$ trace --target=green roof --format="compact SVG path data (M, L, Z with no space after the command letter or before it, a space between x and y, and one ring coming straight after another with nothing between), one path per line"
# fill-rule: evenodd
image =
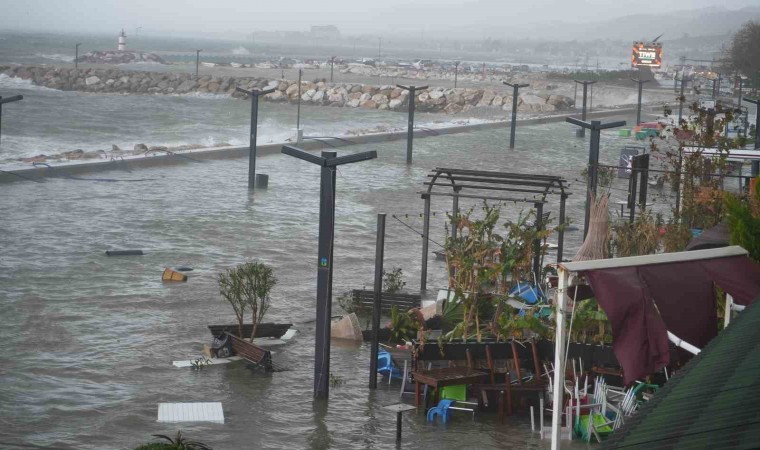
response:
M604 443L603 449L755 449L760 447L760 306L752 306L739 313L737 318L705 347L700 354L693 358L631 418ZM754 302L760 303L760 297Z

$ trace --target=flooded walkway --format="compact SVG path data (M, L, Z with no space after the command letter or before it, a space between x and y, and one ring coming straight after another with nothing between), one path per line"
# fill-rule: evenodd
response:
M258 448L395 448L395 417L380 407L398 400L398 385L384 385L374 394L367 389L369 346L332 346L332 371L347 382L332 389L327 409L313 408L312 401L318 200L318 168L283 154L259 158L256 171L270 175L269 190L249 194L246 189L247 159L221 160L128 172L102 172L96 176L113 182L48 178L44 183L20 182L3 186L0 226L0 306L5 313L0 338L8 347L0 358L0 446L24 445L63 448L132 448L155 433L172 434L176 429L217 449ZM416 142L413 167L406 166L404 141L348 147L339 154L376 150L379 159L338 169L334 297L345 290L372 285L376 213L388 213L385 267L402 267L409 290L418 289L421 239L390 215L395 215L412 228L421 229L422 202L418 193L431 167L451 167L560 175L571 181L568 215L581 226L585 181L575 182L587 161L588 141L575 138L572 126L561 123L518 128L518 150L508 151L508 129L428 138ZM292 370L265 376L236 363L197 371L172 367L171 360L196 358L209 336L206 324L231 322L234 316L218 295L215 274L244 260L256 258L273 266L278 280L267 321L294 322L299 332L292 343L275 351L274 360ZM529 418L509 417L506 425L498 425L495 414L485 414L473 422L461 416L444 428L427 424L423 415L405 414L403 446L411 448L546 448L549 444L530 432ZM223 402L226 424L169 426L155 423L158 402ZM445 216L452 206L446 199L434 199L430 238L443 243ZM192 266L188 283L166 286L159 281L163 267ZM614 164L623 141L612 131L602 137L602 161ZM444 263L430 259L428 286L433 289L446 286ZM145 256L105 257L107 249L143 249ZM580 231L566 233L567 256L580 245ZM523 206L504 204L503 217L515 219ZM556 217L558 204L547 208ZM462 201L462 209L478 205Z

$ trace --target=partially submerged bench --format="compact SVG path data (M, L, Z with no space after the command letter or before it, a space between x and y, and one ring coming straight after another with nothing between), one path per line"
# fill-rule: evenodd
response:
M406 311L413 308L419 308L421 305L421 294L411 294L397 293L381 292L381 310L390 311L394 305L402 312ZM374 291L368 290L352 290L352 300L356 303L372 308L374 304Z
M268 372L273 371L271 352L253 344L226 331L223 333L231 340L231 344L234 354L241 357L250 362L260 366Z

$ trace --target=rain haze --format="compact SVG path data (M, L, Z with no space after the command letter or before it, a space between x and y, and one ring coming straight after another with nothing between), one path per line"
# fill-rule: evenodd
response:
M0 28L29 31L110 32L123 28L131 30L141 27L142 33L159 34L215 34L226 37L260 31L295 31L308 29L312 25L334 25L347 34L387 34L400 33L416 37L422 32L433 38L479 39L486 36L538 39L555 36L592 39L580 29L582 24L601 22L623 16L642 15L660 16L679 11L685 17L712 11L731 10L759 6L754 0L725 0L717 8L711 0L677 0L661 2L581 0L572 2L561 0L508 1L492 0L457 1L453 0L382 1L348 0L271 2L238 0L228 0L221 4L205 1L183 1L179 0L151 1L82 0L62 2L32 0L7 4L0 19ZM558 33L556 29L543 29L547 24L575 29L575 33ZM516 30L523 34L515 37Z
M563 276L563 262L593 258L600 266L634 254L647 261L692 245L729 245L716 225L725 221L729 195L745 192L760 165L738 161L753 154L737 150L760 125L754 101L760 88L760 36L742 30L760 27L759 1L743 0L0 0L0 343L0 448L72 450L263 449L558 449L560 434L562 450L590 450L621 426L658 385L682 379L685 352L662 371L664 329L708 354L708 338L726 325L733 308L694 290L720 291L698 271L651 270L657 286L669 284L666 295L638 290L650 282L621 276L614 299L581 301ZM715 408L702 408L682 431L710 437L712 445L757 442L704 431L715 425L755 432L756 411L714 420ZM683 150L701 137L732 151L730 164L705 164L700 154ZM723 399L717 379L744 380L737 375L691 370L710 377L709 383L690 383L686 403L699 385ZM618 334L646 338L622 357L615 353ZM604 306L613 303L633 317L608 321ZM657 349L656 365L634 355L641 348ZM716 307L720 318L704 327L696 321ZM622 393L629 375L647 381ZM652 333L628 332L643 323L655 323ZM163 434L178 441L169 448L155 443ZM657 318L675 320L676 328L656 325ZM672 309L647 307L663 297ZM741 404L756 407L756 393ZM737 367L758 367L736 358Z

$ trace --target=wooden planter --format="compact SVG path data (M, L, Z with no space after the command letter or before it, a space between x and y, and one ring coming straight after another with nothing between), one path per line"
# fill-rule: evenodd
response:
M255 338L268 337L279 338L286 333L289 328L291 328L292 324L264 323L260 323L257 328ZM208 325L209 330L214 337L219 336L226 331L235 336L249 339L252 331L252 324L243 324L243 336L238 336L238 324L228 324L226 325Z

